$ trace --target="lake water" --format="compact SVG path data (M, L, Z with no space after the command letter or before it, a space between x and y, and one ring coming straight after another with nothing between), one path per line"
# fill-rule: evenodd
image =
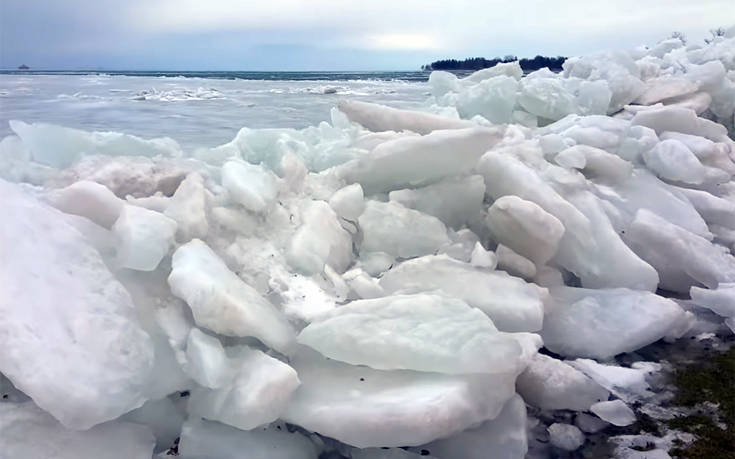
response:
M229 142L241 127L261 128L280 127L303 128L329 119L330 109L342 98L359 99L400 108L420 108L425 104L429 90L426 72L116 72L105 73L72 72L6 72L0 75L0 136L12 134L7 122L13 118L29 122L44 122L87 130L126 132L146 138L168 136L178 141L187 150Z

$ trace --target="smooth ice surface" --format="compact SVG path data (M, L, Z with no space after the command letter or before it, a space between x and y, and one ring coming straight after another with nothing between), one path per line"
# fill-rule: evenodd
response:
M481 211L485 187L482 176L475 175L447 178L435 184L416 189L407 189L391 191L389 195L390 201L397 202L405 206L436 217L449 227L459 229L473 221Z
M704 181L706 172L704 167L693 153L682 143L673 139L668 139L661 142L652 149L643 154L644 161L650 170L657 174L660 178L673 181L694 184L700 184Z
M591 288L624 287L654 291L658 280L656 271L627 248L613 229L609 220L600 207L599 203L587 195L578 196L580 205L586 212L582 211L561 195L534 170L514 157L489 150L478 162L478 171L485 177L486 193L495 200L507 195L515 195L527 201L533 202L558 219L566 227L554 261L575 274L581 279L582 285Z
M546 212L538 205L515 196L502 196L493 203L488 210L487 223L495 240L540 265L545 264L555 254L559 241L564 233L564 226L557 218Z
M47 195L48 201L56 208L66 213L82 216L89 219L102 227L110 229L118 218L125 202L113 194L108 188L95 182L82 180L60 190L55 190Z
M150 459L156 442L149 428L143 425L131 422L113 421L95 426L88 430L78 431L67 429L47 413L40 409L31 402L23 403L0 403L0 444L2 448L0 455L3 459L28 458L71 459L91 458L100 459L117 459L122 457L132 459Z
M592 404L608 399L609 392L593 380L566 363L542 354L538 354L533 357L526 369L517 379L516 386L518 392L526 402L541 409L587 411Z
M429 292L439 290L446 294L463 300L470 305L479 309L488 315L498 329L505 332L536 331L541 329L544 313L545 290L501 271L489 271L451 258L445 255L427 256L405 261L386 272L379 281L381 286L388 294L401 293Z
M579 449L585 441L585 435L581 432L579 428L573 425L561 423L555 423L547 428L549 435L551 444L566 451L573 451Z
M179 447L179 454L182 459L241 459L246 451L248 459L316 459L318 455L318 449L307 437L297 432L290 432L281 424L245 431L215 422L190 419L183 425Z
M326 203L322 201L313 201L306 204L302 216L302 224L289 243L286 255L287 260L294 269L304 274L310 275L322 272L327 264L340 273L345 271L351 261L352 255L352 240L349 233L341 226L334 210Z
M223 386L232 378L226 353L220 341L215 337L206 334L196 328L192 328L189 334L186 345L186 369L188 374L200 385L204 387L215 389Z
M667 290L686 293L691 286L702 285L715 289L720 282L735 282L735 259L724 247L713 244L706 239L669 222L649 211L640 209L626 234L626 241L639 256L656 268L661 279L660 287Z
M338 173L349 183L359 182L367 194L427 184L445 177L459 174L469 171L483 153L497 143L502 137L504 130L498 127L489 128L475 127L465 129L437 131L422 137L408 136L381 143L368 154L359 159L345 164L338 169Z
M329 204L339 217L343 218L350 221L356 221L365 209L365 205L364 196L362 188L359 184L353 184L344 187L336 191L329 199Z
M721 316L726 317L735 317L735 283L720 283L715 290L706 289L693 286L690 290L690 295L694 303L700 306L706 307Z
M541 332L545 346L554 352L569 357L586 357L600 359L605 359L624 352L630 352L663 338L685 318L685 313L674 301L647 292L624 289L603 289L597 290L567 287L556 287L550 289L553 304L544 319L544 327Z
M445 439L438 440L420 447L439 458L461 457L467 459L523 459L528 451L527 438L527 417L525 404L521 396L515 395L505 404L502 411L495 419L485 422L478 427L466 430Z
M596 403L590 409L592 412L603 420L617 426L626 426L636 422L636 417L633 411L621 400L613 400Z
M379 370L403 369L452 374L487 373L492 374L518 372L525 367L530 357L513 335L498 332L490 319L478 309L472 308L460 300L436 295L416 294L357 301L338 308L324 317L318 318L301 331L297 341L313 348L327 357L355 365L366 365ZM520 337L533 343L533 337ZM540 348L540 339L536 343Z
M445 225L435 217L407 208L400 204L393 202L385 203L371 200L366 203L366 209L359 218L359 224L363 232L363 239L361 251L374 252L384 252L396 257L407 258L435 253L442 245L449 242Z
M342 100L336 105L350 120L357 123L374 132L385 131L397 131L408 130L424 135L436 130L465 128L474 126L470 121L443 117L427 113L405 110L401 110L381 105L353 100Z
M177 239L182 242L186 242L193 238L205 238L209 229L209 225L206 214L207 208L207 198L202 176L197 173L191 173L182 181L167 205L164 214L177 222Z
M232 160L225 163L222 167L222 184L229 192L233 200L244 206L248 210L255 212L262 212L268 209L277 197L278 189L275 175L261 166L238 160Z
M77 230L68 225L60 212L41 203L26 194L14 185L0 180L0 190L3 196L0 207L4 222L0 227L0 258L5 261L0 266L0 344L3 350L0 371L18 388L33 398L36 403L69 428L85 429L118 416L141 405L145 400L143 393L153 364L153 350L150 338L135 319L133 303L129 294L108 270L99 254Z
M229 364L234 374L228 383L217 389L196 388L191 391L191 398L189 402L189 412L194 415L231 425L240 429L249 430L276 420L284 410L293 392L300 384L299 378L292 367L258 350L244 347L235 350Z
M195 239L175 250L172 262L172 270L168 280L172 293L187 302L192 311L196 323L217 333L232 336L254 336L275 349L286 353L294 339L294 332L291 326L282 315L271 303L227 268L224 262L201 240Z
M168 254L174 243L177 226L176 221L160 213L136 206L127 204L122 207L120 214L112 229L116 239L117 247L117 257L119 264L123 267L143 271L154 271L164 256Z
M375 446L415 446L454 434L484 421L498 416L503 406L514 394L515 374L477 375L451 375L403 370L383 371L336 362L307 351L299 354L292 362L302 383L281 419L360 448Z
M661 368L657 363L638 362L634 363L632 368L623 367L614 365L601 364L589 359L576 359L567 363L585 374L620 398L626 400L635 400L639 398L645 398L654 395L650 390L650 386L646 380L646 376Z

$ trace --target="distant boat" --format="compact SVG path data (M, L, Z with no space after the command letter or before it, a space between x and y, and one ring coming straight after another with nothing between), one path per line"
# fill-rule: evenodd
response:
M19 70L28 70L31 68L24 64L23 64L18 67Z

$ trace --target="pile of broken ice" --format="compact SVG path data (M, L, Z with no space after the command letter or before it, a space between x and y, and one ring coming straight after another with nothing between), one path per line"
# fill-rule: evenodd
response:
M499 65L462 79L439 71L430 76L434 106L427 112L411 112L346 100L332 111L332 122L305 129L241 130L233 142L184 157L177 142L14 121L14 133L0 142L0 212L0 385L1 457L111 457L144 458L166 451L179 436L178 453L186 457L312 458L330 450L347 457L521 458L528 452L526 403L539 409L580 411L576 425L557 423L547 429L555 448L574 449L604 421L623 426L636 420L616 382L632 371L633 389L644 383L641 370L600 364L662 339L679 339L704 320L735 328L735 142L731 139L735 106L735 29L707 46L688 46L670 39L649 48L568 59L560 75L542 69L524 77L517 63Z

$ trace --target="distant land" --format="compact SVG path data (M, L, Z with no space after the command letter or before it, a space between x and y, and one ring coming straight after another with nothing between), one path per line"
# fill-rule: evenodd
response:
M537 70L546 67L553 71L562 71L562 65L566 58L561 56L551 57L538 55L532 59L526 58L519 59L515 56L509 55L502 58L497 58L488 59L481 57L468 58L463 60L449 59L435 61L429 64L421 66L421 70L427 71L436 70L477 70L492 67L499 63L506 63L518 61L524 72L528 72Z

